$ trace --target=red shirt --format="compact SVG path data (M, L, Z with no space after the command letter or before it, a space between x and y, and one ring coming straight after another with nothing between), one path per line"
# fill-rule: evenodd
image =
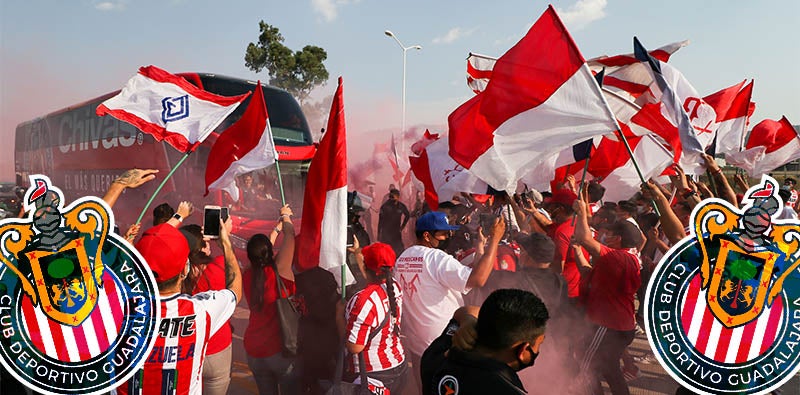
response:
M224 262L224 256L217 256L213 261L209 263L200 275L192 292L192 296L206 291L226 289ZM215 354L227 348L232 342L232 332L228 320L209 340L207 350L207 355Z
M404 350L399 337L395 328L400 325L400 321L402 309L402 292L397 284L394 284L395 296L398 313L398 318L390 316L378 334L377 333L367 345L367 340L384 320L389 311L389 301L385 283L377 285L373 283L355 294L348 303L346 310L347 324L346 335L349 342L365 346L363 353L365 358L365 367L368 372L387 370L399 366L404 360ZM358 356L354 355L351 361L351 371L358 372Z
M627 250L621 249L612 249L602 245L600 256L594 258L592 271L588 280L588 294L585 299L585 306L587 318L594 323L617 331L627 331L635 329L635 295L641 284L638 259L634 254Z
M243 341L245 350L250 357L263 358L275 355L281 352L282 345L279 321L277 315L276 301L278 296L277 283L275 272L271 266L266 266L264 270L264 287L262 309L256 310L251 306L248 326L245 331ZM243 291L248 302L253 299L251 293L252 275L252 269L247 269L243 275ZM289 294L283 297L294 295L296 289L294 281L280 277Z
M562 274L568 286L568 297L573 298L580 296L580 284L581 276L576 264L575 257L571 245L570 240L574 232L574 227L571 219L559 224L552 224L549 230L548 234L552 239L555 245L555 256L554 261L557 262L564 260ZM588 258L588 254L584 250L584 255Z

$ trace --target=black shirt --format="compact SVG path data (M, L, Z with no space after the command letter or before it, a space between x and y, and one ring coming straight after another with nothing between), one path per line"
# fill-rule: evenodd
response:
M421 374L423 395L443 395L450 394L469 395L473 394L510 395L527 394L516 372L506 364L494 359L488 358L473 352L467 352L450 348L452 343L452 335L458 326L455 320L451 320L443 334L428 347L421 358Z

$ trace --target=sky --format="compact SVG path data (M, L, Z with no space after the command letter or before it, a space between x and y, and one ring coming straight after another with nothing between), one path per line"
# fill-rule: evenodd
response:
M421 45L423 49L407 51L406 127L431 126L437 132L445 131L448 114L473 95L465 83L466 56L471 52L499 56L516 43L548 6L548 2L513 0L494 2L466 0L419 1L335 0L254 1L168 0L33 0L0 2L0 134L7 143L0 146L0 181L13 180L13 141L16 124L121 88L140 66L152 64L174 73L196 71L228 75L242 78L268 80L267 72L255 73L244 67L244 54L248 43L257 41L260 19L280 29L287 46L297 51L307 44L325 48L330 81L315 91L313 97L322 98L335 92L337 76L343 76L346 121L351 158L372 150L360 146L384 139L401 124L402 50L384 31L392 30L405 46ZM702 1L566 0L552 2L585 58L632 52L632 36L637 36L648 49L687 39L692 43L678 52L670 60L703 96L746 79L755 79L753 99L758 105L752 120L777 119L784 115L795 124L800 123L800 80L797 69L800 59L797 42L800 37L800 2L793 0L762 2L735 0Z

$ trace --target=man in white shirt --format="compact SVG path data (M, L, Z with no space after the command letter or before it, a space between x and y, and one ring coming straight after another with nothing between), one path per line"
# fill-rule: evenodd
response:
M442 212L428 212L416 220L416 244L406 249L398 258L394 274L395 281L399 283L404 293L404 317L402 327L404 338L403 343L410 356L417 383L419 382L419 363L422 353L440 334L441 328L445 327L450 319L451 313L463 305L463 295L473 288L483 286L491 273L497 253L498 244L505 232L505 221L496 220L490 231L489 240L484 252L481 244L477 253L481 257L470 267L464 266L457 260L443 251L452 231L458 228L449 224L446 215Z

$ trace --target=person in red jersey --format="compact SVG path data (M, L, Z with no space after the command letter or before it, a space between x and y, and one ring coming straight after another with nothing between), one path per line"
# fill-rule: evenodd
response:
M242 276L230 242L229 233L232 225L230 219L221 225L219 243L225 258L225 277L226 289L201 293L191 296L181 293L181 286L190 270L189 259L189 247L186 237L176 228L173 220L148 229L135 246L152 271L157 282L161 304L161 318L158 325L158 332L154 347L141 370L128 381L118 388L118 393L134 395L145 394L180 395L186 394L193 395L202 393L202 371L209 339L225 325L233 313L242 293Z
M587 320L592 330L591 339L587 339L587 345L581 368L588 377L587 383L591 393L602 394L599 378L604 377L613 395L629 395L629 389L619 365L619 361L626 348L633 341L635 334L635 295L641 283L638 249L642 242L641 231L629 221L619 220L609 226L598 236L602 243L592 238L587 219L587 204L581 200L576 200L573 207L577 215L574 233L574 242L588 251L592 258L591 264L578 253L578 264L583 282L584 305Z
M404 350L400 338L400 324L402 308L402 289L393 281L392 270L395 264L396 256L391 246L383 243L375 243L363 248L356 256L367 280L367 286L352 297L346 308L346 348L353 354L350 367L354 379L359 371L358 353L362 353L365 361L365 367L368 377L381 381L391 394L400 393L404 386L407 367Z
M298 394L298 371L294 357L283 356L282 338L276 302L279 297L286 298L295 294L296 290L295 278L292 269L292 262L295 246L295 232L291 221L292 209L287 205L280 209L280 231L283 235L283 241L277 254L273 256L273 244L265 234L257 234L251 237L247 244L247 254L251 267L245 271L243 279L244 291L250 310L249 322L244 334L243 344L247 355L248 364L253 374L260 395L283 394ZM278 280L282 283L279 290Z

